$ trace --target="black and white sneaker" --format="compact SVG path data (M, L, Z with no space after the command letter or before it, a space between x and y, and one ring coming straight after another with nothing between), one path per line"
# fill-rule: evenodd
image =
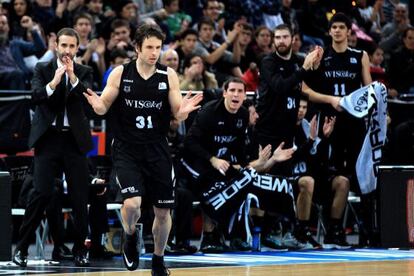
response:
M297 240L301 243L306 244L305 250L306 249L321 249L322 247L322 245L317 242L313 237L308 227L302 227L304 228L298 227L294 234Z
M347 249L352 248L350 247L352 246L347 243L345 233L343 229L341 228L334 228L329 230L324 239L323 249Z
M123 255L122 253L124 263L127 269L131 271L138 269L139 261L138 242L137 233L135 233L132 235L125 234L124 236Z
M170 271L166 268L164 262L162 265L158 266L154 266L152 267L151 276L166 276L170 275Z

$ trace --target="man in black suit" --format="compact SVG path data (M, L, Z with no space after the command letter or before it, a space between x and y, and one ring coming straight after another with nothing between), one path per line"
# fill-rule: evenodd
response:
M89 126L89 121L86 116L86 106L82 93L92 86L92 70L88 67L74 63L74 58L79 46L79 34L71 28L64 28L57 33L57 58L48 63L37 63L32 82L32 99L36 107L29 139L29 146L35 148L34 165L34 182L35 192L28 203L21 228L18 242L13 257L13 262L22 267L27 266L27 256L30 240L42 218L46 207L53 192L55 178L62 178L63 172L67 182L75 221L75 239L72 251L74 255L76 266L89 266L89 261L84 243L87 233L88 168L86 153L93 148Z

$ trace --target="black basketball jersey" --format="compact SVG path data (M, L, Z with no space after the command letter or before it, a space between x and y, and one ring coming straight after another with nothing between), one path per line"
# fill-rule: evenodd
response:
M348 47L346 51L341 53L336 52L330 45L325 50L319 69L313 72L306 77L306 82L310 87L319 92L329 95L342 97L348 95L362 86L363 81L362 76L362 61L363 51L351 48Z
M157 63L155 72L149 79L145 80L137 73L136 60L134 60L129 63L124 65L122 76L120 81L119 94L115 103L113 115L115 118L114 123L115 137L126 142L141 144L154 143L166 138L169 127L171 115L171 110L168 97L169 93L169 84L168 80L167 67Z
M184 148L183 152L184 160L194 168L198 173L202 174L210 169L211 165L209 159L213 156L226 160L232 164L239 164L243 166L247 164L245 150L246 130L248 125L249 115L248 110L242 107L234 114L227 111L224 104L224 98L206 103L198 113L184 141Z

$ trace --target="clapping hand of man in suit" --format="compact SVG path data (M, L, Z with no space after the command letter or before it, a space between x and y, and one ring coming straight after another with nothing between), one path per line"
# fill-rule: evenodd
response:
M61 81L63 75L65 74L66 70L66 66L62 66L58 68L57 68L55 72L54 76L52 80L49 84L50 88L53 90L55 90L57 86Z
M75 84L77 79L77 78L74 72L74 62L72 58L71 58L67 55L66 55L62 57L62 61L64 65L65 69L66 67L66 72L70 80L71 84Z

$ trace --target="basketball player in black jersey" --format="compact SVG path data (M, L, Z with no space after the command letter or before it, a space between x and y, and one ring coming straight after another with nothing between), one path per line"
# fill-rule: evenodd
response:
M154 238L154 252L152 262L152 275L167 275L168 272L164 265L163 256L171 225L170 208L174 207L175 201L173 177L174 173L166 137L168 132L171 115L180 121L185 120L190 112L199 108L199 102L203 99L201 94L191 97L191 92L182 99L179 88L179 81L175 71L158 63L164 36L159 26L145 24L138 28L135 36L136 48L138 58L129 63L115 68L110 74L107 84L100 97L96 93L89 89L84 94L96 113L101 115L106 113L112 104L115 125L113 147L113 159L117 182L120 186L124 201L121 212L126 239L123 249L124 262L128 270L135 270L139 263L139 255L137 251L137 238L135 225L140 216L140 207L143 196L148 196L153 204L155 216L152 230Z
M263 147L268 144L272 145L273 151L281 142L285 142L285 147L292 147L295 133L297 112L299 105L299 100L301 92L301 84L306 74L312 70L314 63L319 63L321 57L318 51L318 47L310 53L303 59L292 52L292 32L291 27L285 24L281 24L274 29L274 37L275 51L262 59L260 70L260 83L258 93L257 110L259 117L255 129L257 142ZM282 162L269 169L271 174L289 176L292 174L292 159ZM304 248L305 244L299 243L288 230L286 233L289 238L284 240L287 247L294 248ZM264 233L264 241L266 246L270 246L277 243L272 237L271 233ZM284 230L291 229L290 223L284 223Z
M366 52L348 47L347 37L351 30L351 22L347 16L342 13L336 13L331 19L329 25L329 33L333 42L324 50L321 62L318 69L307 75L302 86L303 93L308 94L310 101L323 104L320 106L322 118L336 116L336 124L330 139L330 144L332 148L328 177L334 196L330 211L331 225L324 241L324 247L331 248L341 248L349 246L346 241L341 221L351 183L356 180L355 173L355 164L364 139L365 131L365 124L363 120L357 119L346 113L341 111L339 104L341 97L349 94L362 86L372 82L369 70L369 59Z
M231 217L240 207L248 193L254 194L260 200L260 206L264 209L294 217L294 213L292 201L294 196L287 191L291 189L276 189L274 183L279 182L268 175L258 176L254 181L246 181L248 168L252 168L258 172L265 172L276 163L285 161L291 157L294 152L293 148L283 149L283 141L271 154L271 145L256 148L258 158L254 160L246 160L246 132L249 122L249 111L242 107L243 102L246 97L246 84L239 78L231 77L224 84L223 98L208 102L198 113L184 141L183 156L182 163L190 178L194 180L192 189L200 198L203 209L208 216L216 221L220 229L227 229ZM225 250L222 244L218 243L214 236L214 224L204 221L203 229L203 240L200 247L203 252L214 253ZM231 191L231 195L227 195L227 191Z

